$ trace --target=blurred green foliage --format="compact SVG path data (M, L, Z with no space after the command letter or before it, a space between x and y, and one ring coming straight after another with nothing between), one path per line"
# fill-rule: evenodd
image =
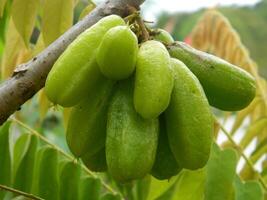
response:
M241 37L242 41L249 50L252 58L256 61L260 68L260 72L262 76L267 77L267 58L266 54L267 50L267 38L266 40L267 32L267 0L263 0L254 6L250 7L238 7L234 6L228 7L222 7L218 8L229 20L234 28L235 28ZM169 27L173 27L172 34L176 40L184 40L190 33L200 17L205 10L200 10L193 13L178 13L174 14L162 13L159 17L157 26L164 28L167 24Z

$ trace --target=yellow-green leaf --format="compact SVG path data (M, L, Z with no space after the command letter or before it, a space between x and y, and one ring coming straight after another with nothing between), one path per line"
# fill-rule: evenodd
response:
M5 6L5 5L7 1L8 0L0 0L0 19L3 15L3 13Z
M12 12L12 17L15 25L17 29L24 41L26 45L27 47L31 36L35 24L37 13L37 9L39 4L39 0L15 0L13 1Z
M150 187L147 200L153 200L159 197L169 189L176 181L179 176L178 174L177 176L173 177L169 180L159 180L153 177L151 177Z
M26 48L25 47L23 41L16 29L14 23L12 19L10 19L9 22L8 29L6 33L6 42L4 51L2 59L1 72L2 78L4 79L10 76L12 73L16 65L17 61L17 59L21 50Z
M242 124L245 118L251 114L251 112L253 112L256 107L257 109L257 107L260 103L261 99L258 97L256 97L249 106L242 110L238 112L236 117L235 120L235 121L232 128L231 132L232 136L236 131Z
M40 117L41 119L45 119L44 118L50 107L51 103L48 99L46 95L44 90L42 89L39 93L39 97L38 99L39 103L39 107Z
M260 134L263 130L264 129L267 127L267 117L263 117L265 118L262 118L256 121L250 125L245 134L240 143L240 145L243 149L252 141L253 137L254 137Z
M33 56L35 56L45 49L45 46L42 34L41 32L39 36L36 44L33 51Z
M205 168L202 169L194 171L184 170L180 173L182 173L176 185L176 187L173 195L172 200L203 200L204 198L204 190L206 173Z
M89 5L87 5L81 13L79 17L79 20L83 19L83 18L91 12L96 6L95 4L91 2Z
M43 37L46 47L50 44L60 36L68 29L72 26L73 20L73 8L74 4L73 0L44 0L43 11L43 20L42 29Z

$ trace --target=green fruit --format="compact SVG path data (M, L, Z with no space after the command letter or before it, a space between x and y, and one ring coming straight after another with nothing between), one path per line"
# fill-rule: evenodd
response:
M179 173L181 170L173 154L170 149L169 144L167 132L166 128L165 117L162 115L160 118L160 130L158 142L157 152L156 157L151 173L154 177L161 180L168 179L169 179Z
M136 111L144 118L155 118L159 116L167 107L169 103L173 86L173 77L172 70L170 64L170 58L169 54L167 50L161 42L155 41L147 41L141 45L140 49L138 53L136 69L135 83L134 94L134 106Z
M108 103L111 95L114 82L105 78L101 74L102 78L92 91L91 90L87 97L72 109L69 120L68 124L66 137L68 145L71 151L76 157L80 157L86 153L88 157L94 154L104 147L105 143L106 133L106 127L107 113Z
M68 161L63 164L59 177L60 181L60 199L68 200L79 199L79 185L81 173L81 169L79 165L75 164L74 162L70 162Z
M170 33L166 31L163 29L157 29L155 30L156 32L154 36L154 39L161 42L167 43L167 44L175 42L174 41L174 40L170 34Z
M83 162L89 170L97 172L103 172L107 170L106 158L105 149L106 148L103 148L99 150L99 151L92 155L90 154L86 154L82 156L82 160Z
M210 110L210 108L204 92L198 80L183 63L176 59L171 59L172 64L175 76L174 87L170 103L165 115L166 119L167 132L171 150L173 153L179 165L184 168L194 170L203 167L207 162L209 157L212 140L213 128L213 116Z
M100 44L103 37L106 32L111 28L116 26L125 24L122 18L118 16L114 15L110 15L100 20L94 25L77 37L69 46L59 58L54 65L49 74L46 81L45 90L48 97L51 101L62 106L67 107L73 106L75 105L88 94L88 91L93 90L95 86L99 83L99 77L100 75L96 61L95 55L96 50Z
M243 70L219 58L209 54L196 50L185 44L181 42L177 42L171 46L169 50L171 56L180 60L185 63L190 70L195 74L201 83L209 101L211 105L222 110L231 111L241 110L247 106L252 101L255 96L256 90L256 86L254 78L250 74Z
M138 47L138 42L137 38L133 32L131 31L129 27L125 26L116 26L118 27L111 28L104 36L97 53L96 58L101 71L106 77L111 79L118 80L124 79L130 76L134 72L137 57Z
M125 182L144 177L151 169L153 165L156 153L158 133L158 119L147 120L138 115L135 110L133 104L133 98L132 94L133 88L132 80L127 80L118 84L110 105L108 112L106 147L106 152L108 169L111 175L117 180L121 182Z

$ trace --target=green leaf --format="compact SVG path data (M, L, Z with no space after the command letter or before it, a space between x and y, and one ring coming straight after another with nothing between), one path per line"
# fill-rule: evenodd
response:
M41 157L36 170L37 172L37 195L45 199L54 200L58 199L59 197L59 187L58 166L58 152L54 149L50 147L44 147L44 149L41 149L40 155Z
M184 170L182 171L177 183L176 186L172 199L173 200L203 200L204 198L204 190L206 174L206 170L204 167L203 169L197 170L196 171Z
M10 122L6 122L5 124L0 127L0 184L6 185L9 186L11 182L11 160L10 149L9 134ZM3 197L5 193L2 191L0 191L0 199L3 199Z
M11 199L13 200L30 200L30 199L23 196L17 196L13 198Z
M136 189L136 199L141 200L145 200L147 199L150 187L151 180L151 176L147 175L147 176L140 180L137 180L135 185Z
M86 177L82 179L80 184L79 199L80 200L87 200L89 199L88 196L90 193L90 199L94 200L98 200L100 199L101 185L101 181L98 179L97 179L90 177Z
M31 190L33 175L35 159L36 149L37 151L38 140L36 136L28 134L23 134L17 141L14 148L14 172L15 176L13 185L16 189L29 193Z
M3 15L3 14L6 2L8 1L6 0L0 0L0 19Z
M237 156L236 152L232 149L227 149L222 151L216 144L213 144L211 153L210 158L207 165L207 175L205 187L205 200L228 200L232 197L233 189L233 184L237 162Z
M153 200L159 197L169 189L176 181L179 176L180 175L172 177L170 180L160 180L156 179L153 177L151 177L151 181L150 186L148 197L147 199L149 200Z
M81 169L80 166L74 163L75 162L68 162L64 163L64 167L63 165L60 174L60 199L68 200L79 199L79 185L81 173Z
M104 194L101 198L101 200L121 200L121 197L119 195L115 195L110 193L108 193Z
M44 0L43 11L43 20L42 29L43 37L46 47L50 44L60 36L67 30L72 26L73 20L73 8L74 4L73 0Z
M239 176L236 176L235 179L234 183L235 191L235 200L263 200L263 192L261 186L258 181L248 181L244 183L240 180Z
M23 39L26 46L28 46L29 40L31 36L35 23L36 19L38 6L40 1L38 0L22 0L24 1L18 0L14 0L13 2L12 11L12 15L14 23L19 33Z

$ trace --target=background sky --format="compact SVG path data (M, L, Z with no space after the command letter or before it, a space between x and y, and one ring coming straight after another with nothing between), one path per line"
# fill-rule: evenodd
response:
M163 11L170 12L170 13L177 12L190 12L203 8L208 8L220 5L253 5L261 0L146 0L144 4L142 5L143 9L143 15L146 20L152 21L156 22L157 15ZM98 3L99 3L105 0L93 0L93 2Z
M179 12L177 11L184 12L191 12L197 10L201 8L207 8L216 6L221 5L253 5L261 0L200 0L150 0L146 0L143 6L145 9L143 13L144 17L148 20L156 21L156 16L163 11L172 12Z

